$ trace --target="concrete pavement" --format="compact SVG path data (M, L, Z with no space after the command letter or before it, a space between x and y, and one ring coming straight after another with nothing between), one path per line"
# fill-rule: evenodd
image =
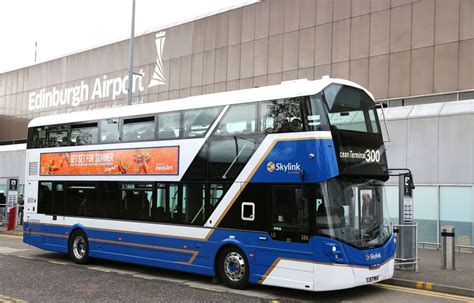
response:
M456 270L445 270L441 269L441 250L429 249L419 249L420 262L418 272L410 270L396 270L394 278L383 283L395 285L448 293L459 295L474 297L474 252L455 252L456 262Z

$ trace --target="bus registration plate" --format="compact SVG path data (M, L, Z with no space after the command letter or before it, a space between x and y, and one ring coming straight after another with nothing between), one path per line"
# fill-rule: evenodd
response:
M371 283L379 281L379 276L373 276L371 277L367 277L366 280L367 283Z

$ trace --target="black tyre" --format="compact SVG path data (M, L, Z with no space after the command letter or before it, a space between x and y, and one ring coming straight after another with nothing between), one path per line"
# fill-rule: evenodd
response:
M73 233L69 239L69 256L75 263L80 264L84 264L88 263L89 259L89 248L88 241L87 237L83 231L78 230Z
M217 264L218 268L218 273L220 278L226 286L236 289L243 289L247 288L249 283L248 280L250 270L247 259L244 253L238 248L231 246L233 247L228 247L221 251L219 255Z

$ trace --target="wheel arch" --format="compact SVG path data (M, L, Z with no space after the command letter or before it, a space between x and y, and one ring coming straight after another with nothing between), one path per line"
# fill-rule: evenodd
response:
M225 249L234 247L242 251L248 262L249 258L246 255L246 254L241 244L242 243L240 243L236 241L229 241L222 243L222 244L216 252L216 254L214 256L214 276L217 277L219 276L218 271L218 264L219 258L221 254Z
M83 232L86 236L88 239L88 235L85 229L82 225L74 225L71 230L69 234L68 241L68 246L69 246L71 239L72 235L79 231Z

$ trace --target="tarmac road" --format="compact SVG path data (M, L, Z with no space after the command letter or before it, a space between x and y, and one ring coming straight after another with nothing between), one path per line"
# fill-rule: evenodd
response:
M0 235L0 302L17 302L21 301L38 302L193 302L204 302L216 301L220 302L315 301L374 301L387 303L394 302L474 302L472 298L380 284L333 292L317 293L262 286L255 286L243 291L229 289L219 284L212 284L212 279L190 274L95 259L91 264L84 266L73 264L66 255L43 251L22 243L21 237L5 235Z

